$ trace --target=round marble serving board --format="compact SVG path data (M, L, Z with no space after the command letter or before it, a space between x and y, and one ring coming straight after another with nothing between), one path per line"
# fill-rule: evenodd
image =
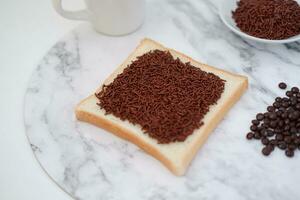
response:
M108 199L118 200L149 199L204 199L208 200L227 199L250 200L254 199L275 200L294 200L300 197L299 183L300 177L300 152L296 152L294 159L285 158L283 151L276 149L270 157L261 156L261 143L253 141L246 141L245 136L249 128L250 122L257 112L263 112L268 104L272 103L273 98L284 93L277 88L277 82L284 80L291 85L300 85L300 43L274 46L259 44L244 40L226 29L217 16L217 1L168 0L164 1L154 0L147 2L147 18L143 26L136 32L130 35L121 37L111 37L98 34L87 24L82 24L55 44L43 58L33 73L25 95L24 114L26 132L34 154L44 170L65 191L77 199L91 200ZM185 176L179 177L174 176L159 162L132 144L89 124L77 121L74 115L74 108L79 101L93 93L101 83L135 48L140 40L145 37L149 37L205 63L233 72L248 76L250 85L248 91L227 115L200 150L191 164Z

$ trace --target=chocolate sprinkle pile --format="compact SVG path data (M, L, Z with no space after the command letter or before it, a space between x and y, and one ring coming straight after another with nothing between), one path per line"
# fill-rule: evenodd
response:
M224 90L225 81L213 74L205 72L189 63L184 63L178 59L174 59L169 51L153 50L142 55L125 68L123 72L116 77L113 82L108 85L104 85L102 89L96 96L99 100L98 105L105 110L106 114L112 114L119 118L141 126L143 131L151 137L157 139L158 143L168 143L178 141L184 141L196 129L203 125L202 119L209 110L209 106L215 104Z
M250 35L261 38L273 40L277 40L284 39L300 34L300 7L296 1L292 0L240 0L237 5L238 5L237 9L232 12L232 16L240 30Z
M264 146L262 149L262 154L267 156L277 147L282 150L284 150L287 157L293 157L295 149L300 149L300 93L298 87L293 87L286 92L286 97L276 97L274 103L267 107L267 112L263 113L258 113L252 123L250 127L251 132L246 135L246 138L250 140L253 139L261 140L261 142ZM283 82L278 85L280 89L286 89L287 85Z

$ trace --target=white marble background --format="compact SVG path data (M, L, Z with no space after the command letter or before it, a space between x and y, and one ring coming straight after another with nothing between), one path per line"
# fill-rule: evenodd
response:
M283 151L275 150L271 156L267 158L261 155L261 143L244 139L251 120L257 112L263 111L276 95L284 95L277 87L279 81L286 81L290 86L300 85L300 42L273 46L246 41L230 32L221 22L217 14L217 5L222 1L170 0L152 0L147 2L147 17L144 25L136 33L122 37L111 37L97 34L86 24L80 26L54 45L42 60L33 74L25 96L24 116L27 135L34 153L41 165L53 180L63 189L77 199L91 200L108 199L118 200L131 199L147 199L151 200L168 199L197 199L216 200L221 199L254 200L258 199L273 200L294 200L300 198L299 182L300 178L300 155L298 150L293 159L286 158ZM248 91L228 114L196 156L185 177L175 177L164 166L135 146L91 125L76 121L74 114L74 106L83 98L94 92L98 86L127 56L144 36L160 41L165 45L183 52L200 61L217 67L248 76L250 84Z

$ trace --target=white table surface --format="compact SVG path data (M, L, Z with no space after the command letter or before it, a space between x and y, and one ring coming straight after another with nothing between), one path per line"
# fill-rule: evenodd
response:
M23 118L23 98L26 87L32 71L45 53L55 42L70 30L81 22L66 20L56 14L52 7L50 0L28 0L24 1L12 0L0 0L0 90L2 93L0 95L0 132L1 136L0 143L0 200L33 200L37 199L50 200L61 200L72 199L64 192L52 181L47 176L39 165L34 156L29 145L24 131ZM69 8L80 8L84 3L80 0L65 0L65 6Z
M23 122L23 98L31 73L51 46L60 38L79 23L68 21L58 16L51 7L51 1L31 0L24 1L10 0L0 0L0 87L1 91L0 116L0 154L1 158L0 169L0 200L28 199L33 200L37 199L58 200L71 198L56 186L42 170L32 153L26 137ZM248 75L250 84L242 105L251 110L240 118L243 123L239 123L241 128L235 126L231 133L224 131L229 137L219 134L214 136L227 138L227 145L231 144L231 137L242 138L241 134L246 132L246 125L252 114L263 110L275 95L279 95L280 91L274 92L277 82L287 80L290 85L299 85L299 50L298 43L287 45L276 46L257 44L242 40L228 31L220 32L222 23L209 23L217 19L215 4L204 5L201 1L193 1L196 6L181 0L168 1L169 3L178 5L178 9L171 9L170 12L180 15L171 19L176 28L172 30L172 26L167 25L168 34L164 34L165 38L160 38L172 47L172 37L165 37L169 34L173 35L176 33L187 38L189 43L199 51L189 51L189 47L184 52L210 65L221 66L228 70ZM210 181L206 185L208 190L199 190L204 193L220 187L230 196L239 197L243 195L245 199L256 199L257 196L266 199L297 199L298 192L295 180L299 180L299 174L295 170L299 156L290 161L288 165L284 162L287 158L278 155L259 163L255 169L259 173L252 177L264 178L265 181L247 182L249 178L248 167L253 165L252 159L257 162L264 158L253 153L261 151L254 146L247 148L240 148L244 151L252 151L253 155L247 154L238 154L245 155L242 159L245 163L241 163L235 153L238 147L244 147L245 139L231 148L232 158L237 161L233 164L226 162L213 162L213 166L220 166L224 164L230 171L229 175L239 173L236 179L226 179L231 181L228 188L227 183L221 176L228 173L218 171L222 174L210 177L208 172L207 180L214 180L218 187L211 187ZM78 8L82 5L82 0L66 0L66 7ZM223 152L222 146L217 145L220 149L214 152L217 157L224 155L217 152ZM204 9L213 12L207 12L202 16L200 9ZM193 18L185 18L184 12L191 14ZM199 182L192 182L196 188L200 187ZM257 183L255 190L251 187L251 183ZM224 130L229 130L230 126L225 124ZM231 118L239 111L235 109ZM271 172L270 176L265 176L265 172ZM158 11L167 7L162 5ZM294 180L290 180L292 171ZM244 178L243 183L237 180ZM183 49L177 45L175 49ZM269 181L276 185L268 185ZM214 172L214 168L208 168ZM294 192L289 195L289 191ZM222 128L218 131L223 132Z

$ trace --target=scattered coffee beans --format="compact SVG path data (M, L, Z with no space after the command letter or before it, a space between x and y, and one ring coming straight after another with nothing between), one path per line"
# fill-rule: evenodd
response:
M294 155L294 151L293 150L289 150L289 149L285 151L285 155L288 157L293 157Z
M250 127L251 132L248 133L246 137L249 140L255 139L260 140L264 146L262 149L262 154L266 156L270 155L274 149L274 148L278 147L278 149L284 150L287 157L293 157L295 152L298 148L300 151L300 92L298 87L293 87L288 91L286 93L286 97L276 97L272 105L267 107L267 112L257 114ZM277 86L281 89L287 89L287 84L282 82Z
M286 89L287 87L286 83L282 82L280 83L279 84L279 88L282 89Z
M267 146L263 148L262 151L263 155L267 156L270 155L270 154L273 150Z
M249 140L253 138L254 136L253 132L249 132L246 137L248 138L246 139L250 139Z

